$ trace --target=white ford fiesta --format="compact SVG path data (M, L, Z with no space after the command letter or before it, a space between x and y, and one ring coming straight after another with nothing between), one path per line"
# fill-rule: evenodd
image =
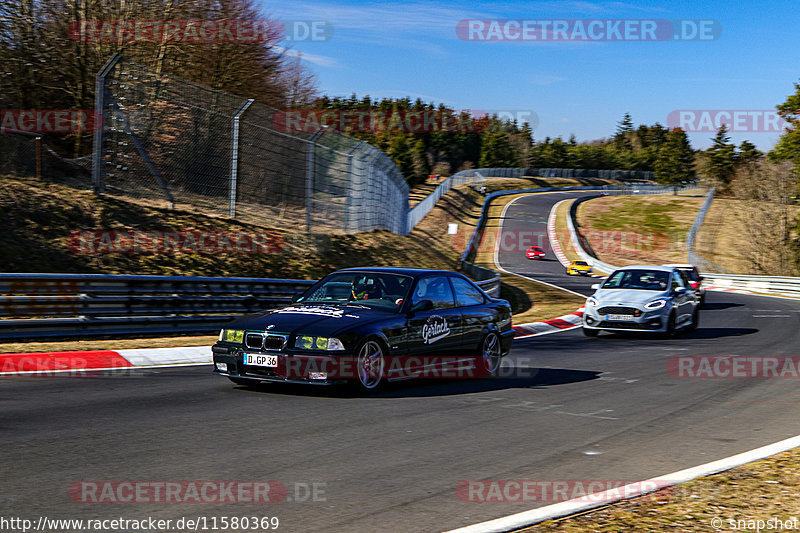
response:
M584 335L594 338L601 331L631 331L659 333L671 337L680 329L692 331L697 328L699 321L699 300L684 273L678 268L666 266L639 265L621 268L612 273L602 284L596 284L591 287L597 291L586 300L582 324Z

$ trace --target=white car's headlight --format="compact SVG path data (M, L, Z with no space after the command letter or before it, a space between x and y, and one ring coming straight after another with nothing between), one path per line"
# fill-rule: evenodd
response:
M332 338L316 336L298 335L295 342L295 348L311 350L340 351L345 349L342 342L336 338Z
M663 299L657 299L645 305L644 307L649 310L654 310L662 308L667 304L667 301Z
M597 306L598 304L598 303L597 299L593 297L589 297L586 302L587 305L593 306Z

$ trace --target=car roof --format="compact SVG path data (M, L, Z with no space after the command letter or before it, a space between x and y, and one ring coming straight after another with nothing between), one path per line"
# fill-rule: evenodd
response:
M661 265L631 265L629 266L620 267L616 270L649 270L658 271L671 272L674 268L673 266Z
M445 270L427 269L404 267L356 267L338 270L335 272L367 272L382 273L397 274L411 276L416 278L432 274L449 275L454 275L461 276L457 272Z
M661 265L667 267L684 268L688 268L695 269L696 267L695 265L689 264L664 264L666 265Z

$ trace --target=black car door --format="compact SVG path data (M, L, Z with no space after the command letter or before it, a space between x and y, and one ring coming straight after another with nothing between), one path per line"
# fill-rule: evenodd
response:
M434 373L444 363L452 363L461 355L462 319L460 310L456 307L453 292L447 276L435 275L418 279L411 297L411 310L407 319L408 337L408 345L407 368L423 369L425 374ZM425 299L431 302L428 309L413 310L415 306L425 305Z
M485 295L479 288L469 281L460 277L452 276L450 280L452 284L457 307L461 311L462 321L462 330L461 341L464 354L475 354L479 348L485 330L494 316L485 304Z

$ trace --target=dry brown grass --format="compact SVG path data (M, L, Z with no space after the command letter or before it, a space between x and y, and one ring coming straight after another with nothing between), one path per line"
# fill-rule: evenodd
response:
M622 266L637 264L655 264L687 262L686 236L704 199L704 191L697 190L682 193L676 196L671 194L638 196L612 196L593 199L579 205L577 217L580 231L587 239L599 259L610 264Z
M729 520L766 520L777 518L786 521L798 517L798 500L800 496L800 449L795 449L760 461L741 466L719 474L698 479L639 498L625 501L577 516L545 522L520 531L527 533L560 532L568 533L601 532L652 532L673 531L707 533L715 530L710 523L713 518L723 519L721 531L755 531L756 527L745 522L739 527L731 527ZM772 528L773 532L792 528ZM762 524L762 531L769 530Z

